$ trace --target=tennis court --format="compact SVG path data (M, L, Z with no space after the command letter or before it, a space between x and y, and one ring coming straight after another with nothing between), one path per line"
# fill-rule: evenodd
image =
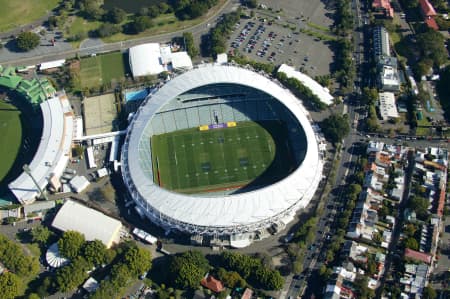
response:
M194 128L153 136L151 140L154 175L154 182L167 189L182 193L198 193L240 189L250 185L259 186L269 184L281 179L291 172L291 156L286 127L284 123L277 121L264 121L260 122L240 122L234 127L207 129Z
M120 81L121 79L125 77L126 71L126 63L125 59L124 54L119 52L111 53L110 54L100 55L84 58L81 59L80 71L81 87L83 88L88 87L88 88L116 82Z

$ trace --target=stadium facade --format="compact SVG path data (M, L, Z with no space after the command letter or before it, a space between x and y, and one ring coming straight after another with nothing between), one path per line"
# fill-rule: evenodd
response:
M122 152L122 173L124 181L136 205L137 210L148 217L151 221L167 230L175 230L195 236L206 236L212 239L228 240L232 247L243 247L248 245L254 240L265 237L268 228L282 226L293 220L296 212L308 205L316 190L322 177L323 164L319 150L317 137L311 125L309 115L299 99L278 83L265 76L243 68L230 65L200 65L194 69L176 77L148 96L135 114L129 126ZM152 135L165 133L212 123L217 116L221 122L255 120L281 120L285 122L289 131L291 147L298 162L298 167L286 177L270 185L244 192L237 192L229 194L208 193L191 195L178 193L164 189L154 183L150 140Z

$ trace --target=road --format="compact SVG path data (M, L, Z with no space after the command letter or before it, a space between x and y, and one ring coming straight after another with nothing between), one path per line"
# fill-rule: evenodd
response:
M235 0L227 0L227 2L216 12L200 24L177 31L158 35L132 39L125 41L106 44L80 49L74 49L63 51L56 53L51 52L49 47L49 53L41 55L29 57L24 57L17 59L7 59L0 57L0 64L15 65L34 65L42 62L75 57L76 55L83 56L99 53L121 50L121 51L140 44L152 42L166 42L171 41L174 37L181 36L183 32L188 31L192 33L196 38L208 32L212 26L214 26L221 15L233 11L239 5L239 1Z

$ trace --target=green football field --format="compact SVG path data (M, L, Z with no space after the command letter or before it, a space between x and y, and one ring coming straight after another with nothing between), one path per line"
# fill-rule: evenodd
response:
M20 148L22 136L22 130L20 118L20 111L14 106L1 100L0 101L0 155L2 158L0 164L0 182L8 173L13 165Z
M292 158L288 142L286 125L278 121L265 121L261 122L239 122L236 127L203 131L194 128L153 136L151 140L154 175L154 182L167 189L182 193L196 193L222 191L239 189L245 187L257 187L274 182L284 177L292 171Z

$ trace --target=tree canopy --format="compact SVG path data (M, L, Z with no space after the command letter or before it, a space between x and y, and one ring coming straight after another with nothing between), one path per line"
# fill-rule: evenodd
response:
M193 289L197 287L203 277L209 269L209 265L208 262L201 252L197 251L189 251L180 255L174 256L171 260L169 266L169 270L171 278L177 287L184 289L188 288Z
M63 235L59 240L58 243L58 247L61 254L63 256L67 258L72 259L78 256L85 241L84 235L78 232L74 231L66 231Z
M16 40L18 48L23 51L29 51L37 47L40 43L40 36L32 32L23 32L18 35L18 36Z
M88 277L87 271L91 270L92 265L88 261L82 257L75 257L70 264L63 267L58 270L56 274L55 281L57 289L62 292L67 292L73 290L83 283Z
M324 135L327 140L333 143L339 142L350 132L350 128L349 124L348 115L344 115L332 114L331 116L323 120L320 124L320 126Z
M52 233L46 226L39 225L41 226L37 226L32 229L31 232L32 241L37 243L42 244L40 245L46 244Z
M21 247L13 242L3 235L0 234L0 260L7 269L12 272L16 274L20 277L28 277L37 274L39 270L39 264L37 260L25 255Z
M0 274L0 293L2 298L5 299L14 299L20 294L22 286L22 282L19 278L18 276L13 273L7 272Z
M86 242L83 248L83 254L87 261L95 266L98 266L102 264L107 263L108 259L108 255L106 246L99 240L92 240L94 241L90 241Z
M150 270L151 264L151 255L149 251L137 246L133 246L125 253L124 257L124 261L128 266L130 272L132 276L138 276Z

